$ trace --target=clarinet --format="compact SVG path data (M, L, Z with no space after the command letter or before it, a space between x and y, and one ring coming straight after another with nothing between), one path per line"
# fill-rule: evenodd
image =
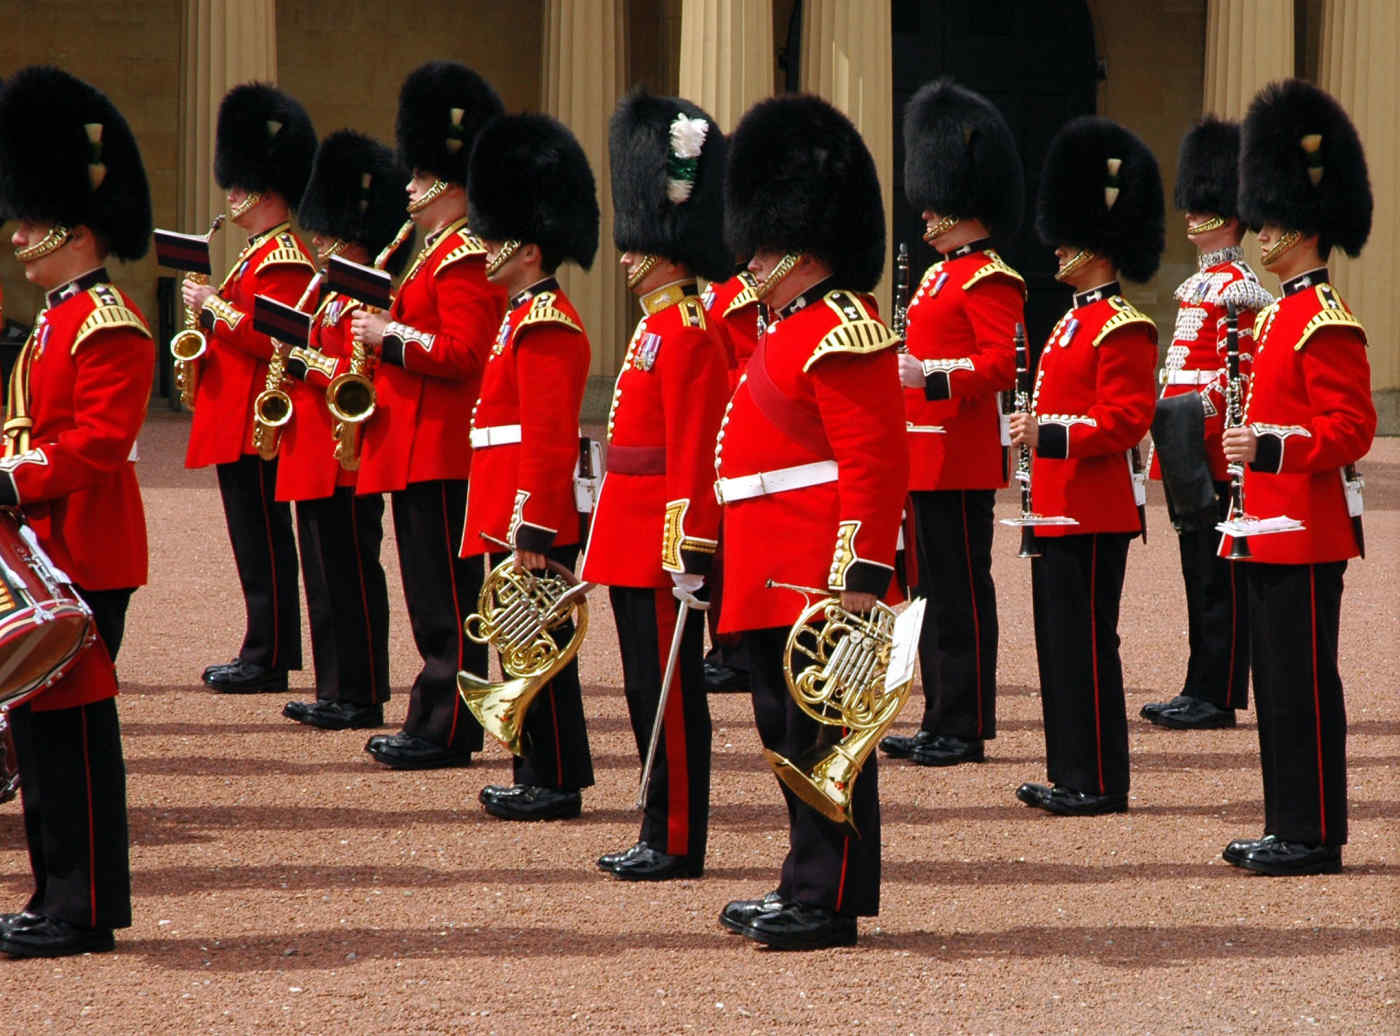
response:
M900 351L907 351L907 345L903 344L907 328L907 315L909 300L909 257L907 245L901 241L898 247L896 259L896 277L890 329L901 339Z
M1028 349L1023 324L1017 322L1014 329L1014 340L1016 364L1016 386L1014 396L1014 408L1016 413L1029 414L1031 409L1032 375L1029 368ZM1031 467L1032 463L1030 446L1023 442L1018 448L1017 463L1015 479L1020 488L1021 516L1023 520L1032 517ZM1021 529L1021 542L1018 558L1028 559L1042 556L1031 524L1022 524Z
M1240 372L1238 338L1238 310L1235 303L1227 301L1226 375L1225 398L1226 404L1225 429L1238 427L1244 424L1243 405L1243 395ZM1230 498L1228 519L1241 519L1245 517L1243 478L1243 465L1232 463L1227 466ZM1229 560L1249 559L1252 553L1244 536L1232 536Z

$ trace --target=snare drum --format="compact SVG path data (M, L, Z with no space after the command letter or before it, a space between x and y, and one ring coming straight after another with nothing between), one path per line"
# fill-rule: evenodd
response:
M31 698L62 676L96 635L91 611L74 589L67 575L55 567L44 551L32 529L12 510L0 508L0 708L9 708Z

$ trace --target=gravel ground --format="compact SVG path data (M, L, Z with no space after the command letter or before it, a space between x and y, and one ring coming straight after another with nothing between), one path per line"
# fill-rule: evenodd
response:
M181 469L187 421L158 411L141 441L154 577L133 602L121 663L123 724L129 780L135 920L112 954L51 961L0 961L8 1030L189 1031L787 1031L842 1027L887 1031L1318 1031L1372 1033L1400 1029L1396 876L1400 866L1397 544L1400 540L1400 440L1379 440L1367 463L1370 559L1349 570L1341 659L1350 715L1351 838L1342 875L1288 880L1248 876L1218 858L1226 841L1262 830L1262 798L1252 711L1237 730L1170 734L1135 718L1142 704L1174 694L1185 666L1186 624L1174 540L1154 486L1151 542L1131 549L1122 618L1134 783L1129 814L1091 819L1050 818L1013 800L1018 782L1045 777L1026 563L1016 560L1014 533L999 532L995 568L1001 598L1000 733L983 765L940 770L881 765L886 867L882 915L863 922L858 948L806 954L769 953L720 929L715 916L726 900L767 892L786 845L776 784L760 755L746 695L714 696L715 750L710 856L704 879L652 885L617 883L594 869L594 856L635 841L635 759L606 597L594 595L594 626L581 660L598 781L578 821L518 826L485 817L475 800L482 784L509 780L508 756L493 744L470 770L389 773L362 752L365 733L311 731L279 717L287 697L309 696L310 672L294 674L292 695L216 697L199 687L200 668L235 654L243 618L213 474ZM18 909L31 886L18 803L0 806L0 909ZM392 549L385 549L394 609L390 727L400 723L417 661L403 614ZM917 724L917 699L897 729Z

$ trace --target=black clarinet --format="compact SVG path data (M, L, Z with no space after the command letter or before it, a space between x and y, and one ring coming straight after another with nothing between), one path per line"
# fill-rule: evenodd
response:
M1226 374L1225 398L1226 404L1225 429L1239 427L1244 423L1243 410L1243 395L1240 372L1238 338L1238 310L1235 303L1227 301ZM1245 515L1242 464L1229 463L1227 467L1230 495L1228 519L1242 519ZM1232 537L1229 560L1249 559L1252 555L1246 537L1236 535Z
M1014 411L1028 415L1031 411L1032 375L1029 366L1028 350L1024 327L1019 321L1014 328L1014 340L1016 364L1016 386L1014 396ZM1032 462L1030 446L1023 442L1018 448L1017 465L1015 477L1020 488L1021 516L1024 520L1032 515L1031 470ZM1041 556L1032 525L1026 524L1021 526L1021 542L1018 557L1027 559Z
M907 346L904 342L907 328L907 315L909 300L910 276L909 257L907 245L902 242L898 246L895 265L896 274L892 314L890 328L901 340L900 350L907 351Z

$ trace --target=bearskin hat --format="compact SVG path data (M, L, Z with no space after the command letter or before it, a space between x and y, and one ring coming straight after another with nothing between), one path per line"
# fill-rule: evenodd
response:
M1268 85L1252 101L1242 126L1239 209L1243 222L1256 228L1268 224L1317 236L1324 256L1335 245L1356 257L1370 234L1373 202L1364 151L1354 125L1334 98L1311 84L1292 79Z
M614 241L619 250L655 254L683 264L709 281L725 280L734 266L723 240L723 182L727 144L721 131L705 112L684 98L654 97L640 89L621 100L610 122L609 142L614 214Z
M1084 115L1064 125L1050 143L1042 174L1035 225L1043 242L1051 247L1063 244L1090 249L1112 261L1122 275L1136 282L1146 281L1156 272L1165 243L1163 188L1158 165L1151 151L1135 134L1108 119Z
M401 88L396 124L396 137L401 160L408 169L430 173L447 182L462 185L467 182L468 166L475 138L489 120L503 113L503 105L495 91L478 73L456 61L434 61L422 65L409 74Z
M372 258L391 242L407 218L405 186L410 177L391 149L355 131L341 130L330 134L319 146L297 219L306 230L366 246ZM387 269L394 273L401 271L411 251L407 239L388 260Z
M101 91L57 68L34 65L17 72L0 91L0 211L5 217L91 228L113 254L127 261L140 258L148 250L153 224L150 190L139 150L128 123Z
M1207 116L1186 132L1181 144L1174 195L1174 206L1183 211L1216 214L1227 220L1237 216L1238 161L1240 144L1240 125L1236 123Z
M226 94L221 103L217 122L214 172L216 181L221 188L239 187L251 192L275 192L294 209L299 205L316 151L316 137L310 118L300 103L280 89L264 83L247 83L235 87Z
M479 132L472 154L467 185L471 232L488 240L534 243L542 250L545 269L551 271L568 259L587 269L591 266L599 241L599 209L594 178L584 152L572 133L554 118L536 113L497 117Z
M996 238L1006 240L1018 230L1024 213L1025 195L1023 168L1013 135L1000 111L985 98L945 77L922 86L909 101L904 114L904 189L910 205L917 212L926 210L980 220Z
M885 258L885 216L875 164L860 135L848 118L822 99L811 95L788 94L761 100L744 115L731 137L725 188L725 238L735 257L745 260L760 249L809 254L826 262L833 270L836 286L857 291L871 291L880 280Z

